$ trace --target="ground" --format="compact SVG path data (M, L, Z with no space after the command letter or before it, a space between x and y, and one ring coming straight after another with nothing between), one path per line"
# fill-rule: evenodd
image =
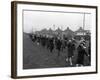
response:
M47 51L47 48L42 47L42 46L37 44L37 43L32 42L32 41L29 36L28 34L24 33L23 38L23 69L32 69L36 68L34 69L39 68L48 68L61 67L75 67L76 66L77 52L76 50L74 51L73 64L72 66L69 65L69 62L66 62L67 53L67 49L66 49L62 52L61 52L59 57L58 58L57 50L55 50L51 53L48 49ZM84 62L86 66L88 64L88 60L86 59L88 59L85 55L85 61Z

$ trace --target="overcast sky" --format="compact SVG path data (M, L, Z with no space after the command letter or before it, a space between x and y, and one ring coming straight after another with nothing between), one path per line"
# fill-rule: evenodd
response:
M52 12L45 12L41 11L43 12L37 11L24 11L23 13L23 17L24 21L23 19L24 28L23 29L25 30L23 31L28 33L32 31L32 30L35 31L40 30L45 28L49 29L50 28L54 30L58 28L58 27L62 29L63 30L64 30L68 27L72 30L74 31L78 29L80 28L78 27L83 27L83 20L84 16L83 16L84 14L76 13L69 13L65 12L67 13ZM85 24L85 28L83 29L90 30L91 24L91 14L85 14ZM54 24L55 26L55 27L53 26Z

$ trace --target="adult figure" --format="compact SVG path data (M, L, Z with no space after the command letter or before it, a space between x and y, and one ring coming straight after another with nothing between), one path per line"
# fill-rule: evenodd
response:
M59 58L60 54L62 43L60 38L58 37L55 41L56 48L58 52L58 56Z
M50 52L52 52L54 48L54 39L52 38L50 38L49 43L50 43L49 46Z
M87 52L84 50L86 49L85 44L84 42L81 42L78 47L77 50L78 52L77 61L76 65L77 63L77 66L84 66L84 55L88 56Z
M75 45L72 41L73 40L69 40L68 45L67 43L68 51L68 56L67 61L69 61L70 65L73 65L72 60L72 59L74 55Z

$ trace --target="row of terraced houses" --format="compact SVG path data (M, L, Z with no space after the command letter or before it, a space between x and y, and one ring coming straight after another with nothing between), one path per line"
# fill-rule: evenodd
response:
M76 31L72 31L68 26L66 30L65 28L64 32L63 30L59 28L55 30L53 30L50 28L49 30L45 29L40 30L42 31L37 31L34 33L44 35L54 36L53 35L61 36L72 37L70 38L74 37L78 39L80 39L80 37L84 37L88 39L90 39L90 34L91 36L90 30L85 30L81 27L77 30Z

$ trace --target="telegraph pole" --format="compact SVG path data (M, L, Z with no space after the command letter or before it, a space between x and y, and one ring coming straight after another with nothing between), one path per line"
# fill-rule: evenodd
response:
M85 27L85 13L83 13L83 31ZM84 31L83 34L84 36Z

